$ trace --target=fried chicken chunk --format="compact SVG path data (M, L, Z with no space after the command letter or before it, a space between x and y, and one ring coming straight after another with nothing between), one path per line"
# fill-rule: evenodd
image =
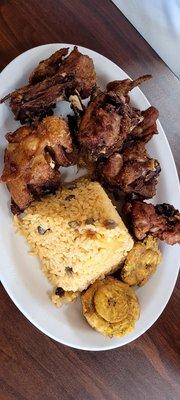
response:
M145 144L142 142L140 142L135 145L131 145L131 146L124 149L121 154L117 153L112 154L106 161L100 163L97 169L97 174L103 177L110 187L119 188L125 193L135 195L141 198L150 198L154 196L156 191L157 179L161 169L158 161L150 158L145 148Z
M124 143L130 134L131 139L138 136L139 140L143 136L150 136L150 132L158 130L151 126L157 118L154 113L155 108L151 107L151 111L141 112L130 105L127 98L128 91L144 81L150 78L149 74L147 76L141 77L134 81L128 80L111 82L108 84L105 92L99 92L93 95L90 103L83 116L79 127L78 138L80 147L85 156L92 160L96 160L102 156L108 157L113 153L122 149ZM139 126L138 130L135 129ZM150 126L151 128L149 133Z
M99 156L107 156L120 149L122 146L130 130L130 119L128 115L128 106L123 99L120 98L113 93L101 93L92 101L86 110L82 118L79 129L78 136L81 152L90 159L97 160Z
M29 80L29 84L17 90L5 97L0 101L1 103L10 98L10 106L15 116L15 119L20 120L21 123L31 122L37 119L41 119L47 115L51 115L56 102L60 100L66 99L68 100L70 95L73 94L75 89L77 89L83 99L84 98L88 97L91 93L96 83L96 78L95 71L92 59L86 55L84 55L79 52L77 47L76 46L66 58L69 49L60 49L49 58L41 62L31 74Z
M54 75L58 70L63 61L63 60L68 53L68 48L64 48L58 50L49 57L48 59L40 61L40 62L37 67L33 70L31 74L30 73L29 82L30 84L34 84L43 80L50 76Z
M71 139L67 122L64 119L56 117L47 117L35 128L23 126L18 129L13 133L8 133L6 137L9 143L4 156L4 169L1 177L1 181L6 183L11 195L13 201L18 207L20 211L24 210L34 199L54 190L60 185L60 173L57 168L60 166L67 166L71 163L68 157L71 155L73 149Z
M110 91L115 92L117 95L122 96L120 95L127 96L128 96L129 91L130 91L134 88L140 85L144 82L152 78L152 76L150 75L145 75L133 80L129 79L121 80L116 80L108 83L107 85L107 89L108 93ZM128 98L127 100L129 100Z
M136 242L133 247L128 254L123 267L121 270L121 278L123 281L131 286L137 285L142 286L148 281L152 274L154 274L162 258L161 253L158 247L158 240L150 235L141 242Z
M172 206L165 203L154 206L155 205L145 203L145 202L136 201L131 203L126 203L124 207L124 212L127 214L135 236L138 240L142 240L149 234L153 235L161 240L164 240L168 244L172 245L180 242L180 215L179 211Z
M132 118L132 127L131 132L128 138L128 141L142 141L146 143L151 139L153 135L158 133L156 121L157 121L159 114L158 110L154 107L152 106L147 109L148 110L142 111L141 110L140 115L138 115L139 120L140 121L133 125L133 115ZM138 110L134 110L134 115L136 116L138 112Z

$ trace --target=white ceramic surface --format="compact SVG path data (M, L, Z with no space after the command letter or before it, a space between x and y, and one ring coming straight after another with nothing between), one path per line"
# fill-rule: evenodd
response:
M2 284L13 301L20 310L38 329L59 342L75 348L87 350L105 350L115 348L128 343L140 336L153 324L162 312L168 301L173 290L178 275L179 245L169 246L162 243L163 260L157 271L144 287L136 289L141 308L141 315L134 332L122 338L107 338L92 330L82 316L80 302L78 301L58 309L50 302L48 294L52 288L40 269L38 260L33 256L28 255L28 247L24 239L16 233L12 223L12 217L9 210L10 197L5 185L0 185L0 276ZM156 197L152 200L156 203L165 202L172 203L175 207L180 207L180 198L177 174L172 154L162 127L158 121L159 135L155 136L148 145L151 155L159 160L162 168ZM34 48L24 53L11 62L0 74L0 98L14 89L26 83L31 70L36 66L39 61L47 57L61 47L73 47L66 44L50 44ZM127 74L112 62L101 55L85 48L79 47L79 50L93 58L99 83L103 88L108 81L127 78ZM15 130L19 125L13 118L7 103L0 106L0 168L3 169L3 153L6 143L4 136L6 132ZM139 109L146 109L150 104L139 88L132 90L131 99ZM57 105L56 113L65 115L69 109L68 103L64 102ZM75 171L72 167L67 171L63 170L67 180L71 179Z

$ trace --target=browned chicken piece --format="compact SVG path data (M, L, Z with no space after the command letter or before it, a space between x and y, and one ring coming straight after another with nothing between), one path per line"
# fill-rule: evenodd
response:
M133 107L129 104L130 105L129 110L130 111L129 115L131 119L131 123L130 132L141 122L143 121L143 116L140 114L143 113L139 110Z
M139 125L138 138L140 135L139 131L145 130L140 134L142 135L149 126L144 114L127 103L127 92L139 84L150 78L150 76L148 75L139 78L134 81L129 80L111 82L107 85L107 89L104 93L99 91L97 95L93 94L92 99L82 118L79 129L78 136L79 144L83 154L90 159L94 161L103 156L107 157L116 151L121 150L125 141L128 140L129 135L133 137L137 136L135 130Z
M125 162L117 178L117 183L122 189L124 193L138 195L143 198L150 198L154 196L156 192L157 178L160 172L160 169L158 161L153 159L149 159L143 162L133 161L129 161Z
M68 52L68 48L64 48L58 50L49 57L48 59L40 61L40 62L37 67L33 70L31 74L30 73L29 82L30 84L34 84L43 80L50 76L54 75L58 70L63 61L64 57L67 56Z
M129 138L128 136L128 140L142 140L143 142L147 142L151 139L153 135L158 133L156 121L157 121L159 114L158 110L155 107L151 106L146 110L141 112L140 121L138 124L137 122L134 128L132 123L133 130L132 128Z
M135 160L139 162L143 162L150 158L147 151L145 147L145 143L143 142L139 142L137 141L136 143L132 143L123 149L122 153L124 162L127 161Z
M6 137L9 143L4 156L4 169L0 181L6 183L11 195L13 201L21 212L36 198L53 191L60 185L60 173L57 168L60 166L67 166L71 164L70 157L72 153L72 143L67 122L63 118L55 117L47 117L35 128L23 126L18 129L13 133L6 134Z
M138 201L139 202L126 203L124 207L124 211L127 215L130 223L132 227L135 237L140 240L144 239L149 233L156 237L162 240L171 245L178 243L180 243L180 215L179 211L172 206L168 204L164 203L156 206L142 202Z
M93 60L88 56L80 53L77 46L76 45L69 55L64 61L62 65L60 66L59 73L64 74L68 75L66 76L71 76L73 73L75 84L75 88L79 93L82 99L88 98L90 95L96 84L96 75L94 67ZM70 90L70 94L72 94L71 92ZM69 93L68 96L69 98Z
M116 181L116 177L117 177L123 165L123 157L122 155L118 153L114 153L106 160L99 163L97 167L97 169L98 175L102 175L102 176L110 185L114 186Z
M128 194L132 194L137 196L141 198L149 198L153 197L156 191L157 178L161 170L158 161L150 158L145 148L145 144L142 142L140 142L135 145L128 147L124 149L121 154L115 152L110 158L103 162L101 162L97 168L98 175L101 175L110 186L121 189L124 193Z
M84 98L89 97L96 83L96 75L92 59L86 55L84 55L79 52L76 46L65 59L65 55L68 51L68 49L62 49L57 52L48 59L39 64L39 65L32 73L30 77L30 84L17 90L5 97L0 101L1 103L10 98L10 106L15 116L15 119L20 120L21 123L32 122L35 120L40 119L47 115L52 115L54 106L56 102L64 99L68 100L70 95L77 89L83 99Z
M159 115L158 111L155 107L151 106L147 110L143 111L138 110L133 107L130 107L131 129L131 133L127 140L135 139L142 140L145 142L149 141L154 134L158 133L157 128L156 122ZM130 91L137 86L141 84L147 80L151 79L152 75L145 75L133 81L128 79L121 81L116 81L110 82L107 86L107 90L115 93L119 96L125 96L129 102L129 97L127 97L129 91Z
M128 115L128 110L129 106L125 103L124 99L120 98L113 93L100 93L90 104L83 115L78 132L78 138L81 151L84 156L95 161L101 156L108 156L114 152L122 148L122 146L130 130L130 118Z
M129 79L121 80L116 80L111 82L107 84L106 88L108 92L111 91L115 92L117 95L122 96L120 95L127 96L129 91L130 91L134 88L140 85L144 82L152 78L152 76L150 75L145 75L133 80Z

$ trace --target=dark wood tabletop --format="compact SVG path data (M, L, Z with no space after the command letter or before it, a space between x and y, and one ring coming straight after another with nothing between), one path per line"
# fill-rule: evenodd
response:
M179 292L177 285L166 308L161 316L151 329L141 337L130 344L120 348L105 352L91 352L75 350L62 345L52 340L40 332L23 316L10 299L1 285L0 290L0 400L135 400L175 400L180 398L180 359L178 355L180 332L178 328L180 324ZM123 69L132 77L151 73L154 79L150 83L144 84L143 91L151 103L159 109L161 121L166 133L177 164L180 165L180 83L170 70L120 12L112 2L105 0L0 0L0 70L4 68L13 58L32 47L48 43L58 42L75 43L97 51L111 59Z

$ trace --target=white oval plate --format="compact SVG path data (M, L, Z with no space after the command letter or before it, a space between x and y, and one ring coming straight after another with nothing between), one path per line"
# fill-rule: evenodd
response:
M1 226L0 233L0 265L1 281L7 292L20 311L39 329L46 334L59 342L75 348L87 350L105 350L115 348L129 343L144 333L156 320L162 312L168 301L173 290L178 275L178 245L171 247L162 243L163 260L157 271L145 286L136 290L140 302L141 310L140 318L133 333L121 338L106 338L89 327L82 315L80 301L62 307L58 309L52 304L48 296L51 287L39 266L39 262L35 257L28 255L28 247L24 239L15 233L9 208L10 197L5 185L0 185L0 222ZM166 202L172 204L176 207L180 206L177 174L172 154L167 139L161 126L158 121L159 135L155 136L148 145L151 155L159 160L162 168L156 197L152 200L156 203ZM7 66L0 74L0 98L15 89L27 83L29 74L39 61L46 58L61 47L72 47L72 45L64 44L50 44L34 48L20 55ZM79 47L81 52L93 58L99 83L103 87L111 80L128 78L128 76L123 70L102 55L88 49ZM3 153L6 143L4 136L6 132L15 130L19 125L14 119L7 103L0 106L0 167L2 172L3 164ZM139 109L146 109L150 104L139 88L132 90L131 99ZM69 109L68 103L58 103L56 113L66 114ZM74 171L72 167L65 175L70 180Z

